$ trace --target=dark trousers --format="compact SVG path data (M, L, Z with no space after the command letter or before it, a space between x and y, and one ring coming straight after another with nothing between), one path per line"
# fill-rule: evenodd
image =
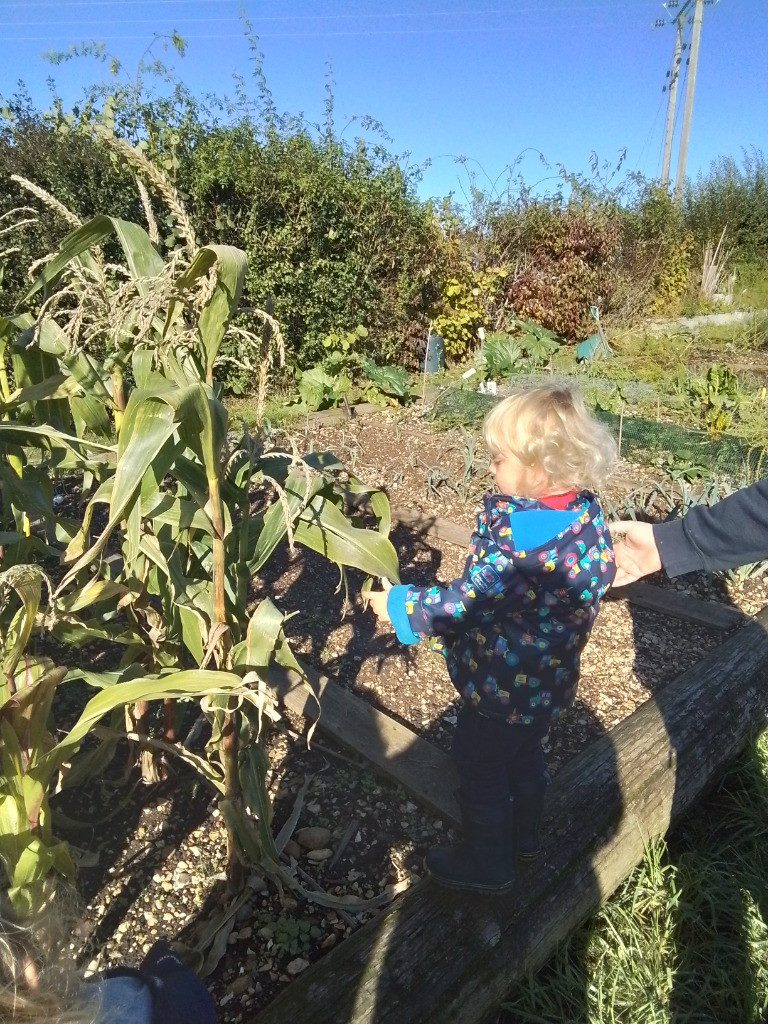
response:
M512 725L503 720L492 719L474 710L471 706L463 704L459 712L451 753L458 769L460 784L460 796L472 804L494 805L509 799L514 793L516 785L524 781L535 782L546 781L548 775L541 743L549 728L546 721L529 725Z

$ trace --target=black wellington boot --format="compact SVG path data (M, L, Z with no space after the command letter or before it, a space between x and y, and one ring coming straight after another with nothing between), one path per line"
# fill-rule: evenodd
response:
M514 845L511 827L511 808L508 800L496 805L485 805L470 803L462 799L460 803L464 838L457 846L432 848L428 851L425 860L429 872L435 881L448 887L490 894L501 894L511 889L515 881Z
M539 856L541 851L539 832L542 816L545 792L548 784L546 779L530 780L515 781L512 798L516 853L522 865L532 864Z

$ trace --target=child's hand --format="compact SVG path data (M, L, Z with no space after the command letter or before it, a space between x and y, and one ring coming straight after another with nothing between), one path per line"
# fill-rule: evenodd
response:
M367 593L367 598L371 607L378 619L388 622L391 621L387 611L387 606L388 590L372 591Z

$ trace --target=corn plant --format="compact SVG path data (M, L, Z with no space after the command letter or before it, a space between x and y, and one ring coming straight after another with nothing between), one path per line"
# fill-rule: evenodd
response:
M342 570L352 565L372 576L398 577L396 554L388 539L389 506L383 493L369 495L380 530L363 530L343 513L344 494L368 492L332 455L268 451L259 437L232 438L214 373L221 345L232 332L246 267L243 252L228 246L193 248L190 228L185 249L164 260L142 227L109 217L97 217L72 230L26 294L29 311L0 320L0 335L15 381L2 392L0 439L5 455L0 464L2 566L24 576L23 559L57 558L62 566L46 593L14 612L13 681L0 704L0 721L13 713L22 693L46 718L54 688L78 677L98 690L69 734L51 751L17 751L7 728L1 734L17 816L4 825L2 835L40 831L40 821L18 805L19 782L32 764L37 797L44 801L54 778L90 731L102 745L76 760L60 784L81 780L91 765L102 765L122 734L112 711L137 705L140 720L149 701L164 700L171 720L175 701L201 697L213 731L206 758L177 747L168 732L159 740L137 730L131 736L146 750L178 753L219 790L228 833L228 873L233 889L241 883L243 865L256 860L278 880L286 881L270 829L271 809L265 781L267 764L262 741L272 665L301 670L282 633L283 614L267 599L248 613L249 584L282 543L299 543L336 561ZM65 646L101 638L123 651L116 670L96 673L74 662L68 671L43 663L18 683L15 672L35 633L44 628ZM38 843L30 876L18 867L10 839L0 850L8 881L34 903L27 877L36 883L52 871L69 872L63 854L43 856ZM49 480L53 469L78 475L85 501L80 519L55 516ZM264 346L280 335L268 315L263 338L239 335L244 359L256 358L262 387L271 355ZM125 265L107 266L98 248L111 237L122 247ZM47 832L42 846L59 851Z
M135 701L138 697L167 698L236 694L239 699L256 703L256 694L240 675L230 672L171 672L108 685L102 677L100 690L89 700L74 725L58 742L51 726L51 708L56 690L69 674L67 668L24 652L37 616L56 617L56 604L51 595L46 606L42 604L42 586L52 587L39 566L15 566L0 574L0 616L3 626L1 653L3 672L0 691L0 857L6 877L8 899L17 916L23 919L39 911L53 891L53 873L72 879L75 869L66 845L52 834L49 795L55 779L76 753L83 739L111 712Z

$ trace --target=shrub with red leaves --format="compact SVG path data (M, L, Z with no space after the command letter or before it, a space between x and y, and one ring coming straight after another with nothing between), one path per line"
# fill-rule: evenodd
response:
M506 282L505 303L516 316L539 323L570 341L580 341L594 331L594 324L589 307L596 304L602 309L608 306L617 282L616 260L620 249L620 224L617 216L585 202L562 203L556 200L534 201L523 210L507 213L496 226L497 233L508 234L508 247L520 255Z

